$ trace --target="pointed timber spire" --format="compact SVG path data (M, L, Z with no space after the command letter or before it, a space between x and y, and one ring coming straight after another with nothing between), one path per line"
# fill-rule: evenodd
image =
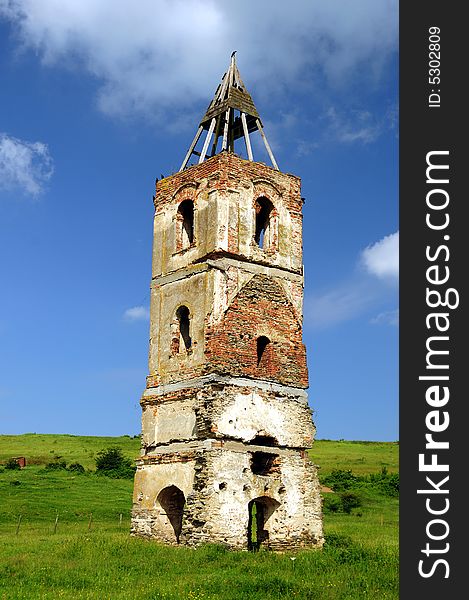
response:
M234 152L234 141L244 136L248 159L253 162L253 154L249 134L255 131L259 130L274 168L279 170L271 149L264 132L261 120L253 101L240 76L235 57L236 51L231 54L230 65L215 93L214 97L200 123L196 134L190 146L179 171L184 170L188 165L189 160L193 154L199 157L198 164L202 163L205 159L215 155L221 138L221 151L227 151ZM201 151L194 150L204 130L207 132ZM208 154L209 146L214 136L210 154Z

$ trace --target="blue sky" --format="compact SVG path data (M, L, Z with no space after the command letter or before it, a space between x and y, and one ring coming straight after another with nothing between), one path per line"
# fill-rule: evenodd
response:
M147 373L148 317L154 179L177 171L203 114L235 49L241 75L258 108L280 169L303 178L305 280L304 337L308 354L311 402L319 439L398 440L398 62L397 2L384 0L328 1L283 3L187 1L61 0L0 0L0 280L0 433L47 432L99 435L140 433L140 397ZM254 157L268 163L258 139L253 139Z

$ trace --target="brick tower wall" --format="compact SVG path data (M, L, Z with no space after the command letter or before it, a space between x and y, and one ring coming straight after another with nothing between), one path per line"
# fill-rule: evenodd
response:
M171 544L195 545L215 541L239 549L247 549L252 532L253 502L262 521L260 539L273 550L318 546L323 544L321 502L316 467L307 459L306 449L312 446L315 430L307 400L308 379L305 348L302 341L303 269L302 264L302 204L299 178L224 152L196 166L166 178L156 183L149 361L149 373L142 401L142 448L135 479L132 533ZM263 211L269 211L263 244L256 238ZM183 212L190 206L190 218Z

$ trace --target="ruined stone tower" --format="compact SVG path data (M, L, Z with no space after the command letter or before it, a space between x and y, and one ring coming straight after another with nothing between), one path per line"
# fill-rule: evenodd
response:
M135 478L131 533L171 544L197 545L206 542L221 543L235 549L258 548L261 544L276 550L321 546L323 542L321 506L317 471L307 455L315 433L305 391L308 385L305 347L302 342L303 271L302 260L302 202L299 177L280 172L264 134L260 117L239 75L234 56L203 119L179 172L156 182L152 274L149 374L142 398L142 447ZM259 130L274 167L253 161L249 133ZM235 154L235 141L244 139L248 160ZM201 151L195 150L204 130L207 134ZM197 164L188 166L191 156L197 156Z

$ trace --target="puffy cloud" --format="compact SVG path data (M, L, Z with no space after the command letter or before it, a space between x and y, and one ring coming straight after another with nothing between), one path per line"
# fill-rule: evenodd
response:
M365 248L361 255L361 260L367 271L371 274L383 279L397 279L399 274L399 231L385 237L376 243Z
M305 300L305 327L316 329L323 329L361 316L373 309L376 311L384 301L388 302L395 294L395 285L389 286L386 282L397 280L399 268L398 261L398 254L399 232L396 232L367 247L360 253L358 263L365 266L366 271L356 269L347 280L338 283L332 288L321 293L309 296ZM399 314L397 310L380 313L369 321L374 324L382 324L399 325Z
M36 196L42 192L45 183L49 180L53 173L53 162L48 150L47 145L41 142L30 142L11 137L4 133L0 133L0 187L7 189L13 189L18 188L24 193Z
M144 320L148 320L150 316L149 309L143 306L137 306L126 309L123 316L125 320L131 322Z
M267 94L295 85L302 88L317 75L334 86L346 85L358 76L378 79L390 54L398 48L398 0L364 0L347 4L340 0L317 1L290 0L287 7L284 3L240 0L236 3L217 2L213 0L98 0L91 2L80 0L0 0L0 15L14 24L22 46L36 51L45 65L58 64L82 68L98 81L98 104L101 110L111 115L145 114L157 118L199 100L206 100L208 91L215 87L232 51L237 49L241 70L252 87L254 81Z

